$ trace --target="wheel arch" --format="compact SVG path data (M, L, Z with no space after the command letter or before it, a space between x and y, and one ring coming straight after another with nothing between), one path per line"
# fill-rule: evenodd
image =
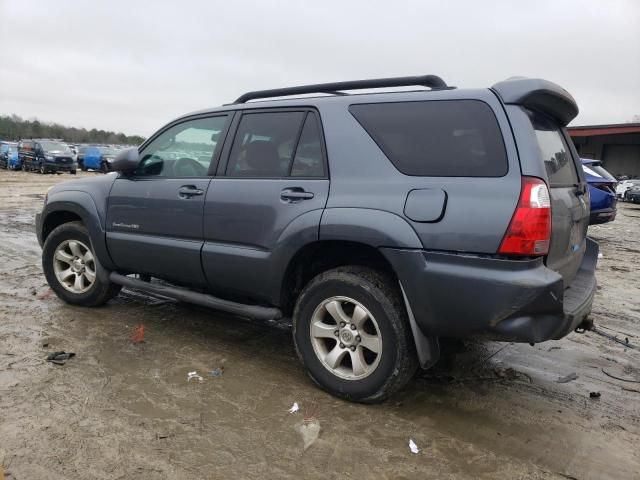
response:
M105 229L97 208L92 198L88 193L79 191L66 191L63 199L61 194L55 195L48 201L43 210L39 236L43 245L50 233L58 226L73 221L80 221L87 228L93 248L100 264L109 271L115 267L109 255L106 244Z

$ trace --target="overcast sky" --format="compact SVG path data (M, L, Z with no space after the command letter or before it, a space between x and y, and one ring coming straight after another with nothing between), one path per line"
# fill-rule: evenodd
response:
M457 87L486 87L513 75L540 77L557 82L575 95L581 112L572 125L625 122L640 114L640 0L560 0L404 1L398 0L232 1L202 0L162 1L0 0L0 114L12 114L75 126L113 130L148 136L169 120L187 112L232 101L244 91L319 82L434 73Z

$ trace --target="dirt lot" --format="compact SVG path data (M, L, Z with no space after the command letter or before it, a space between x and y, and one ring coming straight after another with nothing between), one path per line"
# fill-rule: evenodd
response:
M640 479L640 349L629 348L594 333L574 334L563 340L534 345L468 342L452 364L418 376L408 389L381 406L362 406L339 401L313 387L296 359L288 328L251 323L197 308L126 291L104 308L86 309L67 306L50 293L41 272L40 251L34 233L34 216L49 185L75 178L1 171L0 176L0 461L12 479L61 479L342 478L501 478ZM640 290L636 271L640 262L640 206L621 205L615 223L589 229L604 253L598 268L599 289L592 316L600 330L640 346ZM47 353L59 350L74 351L77 356L61 367L43 361ZM146 342L134 345L130 339L135 326L144 323ZM305 451L302 438L319 425L319 438ZM187 373L196 370L205 380L187 382ZM409 437L421 448L417 455L409 452ZM207 372L224 365L224 374L216 378ZM558 379L574 373L578 378L561 384ZM298 413L287 412L295 401L301 406ZM600 399L590 399L590 392L601 392Z

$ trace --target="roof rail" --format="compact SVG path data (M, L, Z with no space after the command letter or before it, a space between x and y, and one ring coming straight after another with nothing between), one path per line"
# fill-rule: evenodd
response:
M339 94L345 94L340 90L352 90L394 87L413 86L424 86L433 89L442 89L453 88L448 86L441 78L435 75L426 75L422 76L414 76L348 81L300 86L248 92L240 96L233 104L245 103L250 100L267 98L316 93Z

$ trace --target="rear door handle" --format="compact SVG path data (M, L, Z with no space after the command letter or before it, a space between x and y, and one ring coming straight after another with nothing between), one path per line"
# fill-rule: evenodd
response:
M303 189L299 187L292 188L288 188L281 191L281 199L290 202L305 200L314 198L314 194L311 192L307 192Z
M204 190L200 189L193 185L186 185L181 187L180 187L178 191L178 194L180 198L189 198L193 196L197 196L202 195L204 194Z

